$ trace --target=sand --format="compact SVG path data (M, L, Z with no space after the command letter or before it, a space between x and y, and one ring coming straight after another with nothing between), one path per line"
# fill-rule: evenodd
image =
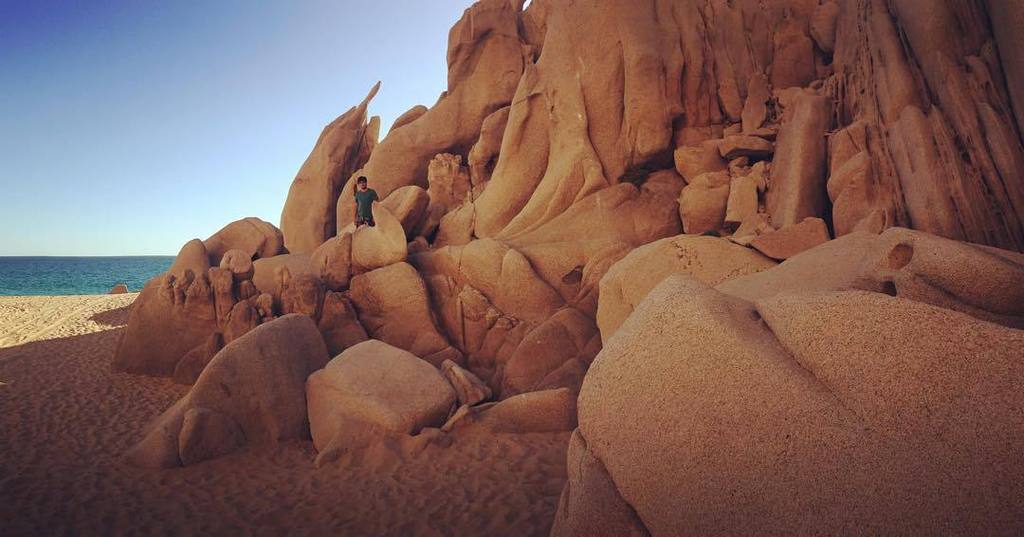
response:
M450 447L431 446L414 457L397 454L381 446L316 469L311 441L290 442L273 448L249 449L224 458L177 470L143 470L123 463L122 454L140 438L142 427L188 390L167 380L112 372L109 361L134 295L73 297L0 297L0 518L2 535L181 535L200 534L269 535L547 535L565 477L565 452L569 433L456 437Z

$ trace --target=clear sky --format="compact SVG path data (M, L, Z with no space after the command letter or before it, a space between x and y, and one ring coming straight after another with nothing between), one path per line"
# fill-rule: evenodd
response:
M432 105L446 85L445 57L448 31L471 0L172 0L104 1L0 0L0 255L172 255L190 238L205 238L228 222L253 215L278 224L288 187L324 125L360 101L378 79L384 86L371 105L371 114L380 115L384 132L395 118L415 104Z

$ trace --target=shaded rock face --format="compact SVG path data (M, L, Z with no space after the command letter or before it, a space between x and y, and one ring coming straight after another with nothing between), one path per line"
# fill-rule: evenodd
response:
M192 240L184 246L168 272L149 281L133 304L126 329L120 338L114 355L113 364L115 369L131 373L164 376L172 375L177 364L186 353L205 342L217 329L217 312L214 293L207 275L210 266L207 251L202 241ZM224 304L229 311L234 301L230 304Z
M888 7L876 0L839 1L834 59L835 75L826 80L824 90L840 104L835 111L840 129L855 125L867 135L855 134L839 159L834 153L831 160L837 163L865 151L863 171L849 175L833 197L833 203L844 208L836 228L852 229L864 219L880 219L883 227L902 225L951 238L1019 250L1024 248L1024 184L1020 180L1023 164L1019 124L1015 130L1011 95L1019 99L1019 48L1006 31L1018 9L1015 2L992 2L991 25L982 2L894 2ZM920 17L920 9L928 9L929 17ZM1011 81L1009 92L1003 79Z
M220 347L212 341L231 342L259 325L275 318L280 311L281 286L279 276L273 272L293 256L276 255L282 246L276 228L255 219L245 219L231 224L206 241L192 240L183 247L168 271L148 282L134 303L125 329L114 353L113 366L116 370L139 374L174 377L181 383L192 383ZM213 253L206 248L208 243L217 248ZM290 304L298 299L293 291ZM258 287L252 279L262 281ZM260 285L269 292L261 293ZM218 257L215 253L226 248Z
M286 246L291 253L310 253L328 239L334 236L337 230L336 207L342 187L349 180L353 173L364 165L377 142L380 121L376 117L372 122L367 120L367 107L380 88L379 82L362 103L343 114L326 127L292 184L281 217L281 224Z
M327 351L316 325L308 316L287 315L257 328L226 346L214 357L189 392L149 426L143 438L127 455L129 462L145 467L171 467L192 464L231 453L245 444L263 444L308 437L309 429L306 411L305 382L310 374L328 363Z
M579 453L569 455L589 461L588 470L572 469L557 519L555 535L580 535L588 520L614 518L606 523L654 535L689 533L741 533L754 528L766 533L839 532L855 528L884 533L933 532L949 526L981 532L1012 532L1019 528L1022 463L1012 446L1020 443L1024 422L1020 391L1014 386L1024 371L1018 356L1024 333L920 302L863 291L790 292L752 303L720 293L693 279L675 275L653 290L605 347L592 366L579 397ZM766 457L764 453L786 453L785 458Z

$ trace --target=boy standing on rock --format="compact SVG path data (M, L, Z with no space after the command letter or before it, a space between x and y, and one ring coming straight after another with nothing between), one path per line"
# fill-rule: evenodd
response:
M357 177L357 187L354 196L355 196L356 210L355 225L358 228L365 224L374 227L375 223L373 216L372 207L373 203L379 199L375 190L368 188L368 179L364 176Z

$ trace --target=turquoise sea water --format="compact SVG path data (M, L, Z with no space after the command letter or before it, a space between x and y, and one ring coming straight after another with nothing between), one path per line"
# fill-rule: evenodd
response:
M0 257L0 295L61 295L106 294L116 283L126 283L131 292L139 291L149 279L167 270L174 260L174 256L145 256L141 257Z

